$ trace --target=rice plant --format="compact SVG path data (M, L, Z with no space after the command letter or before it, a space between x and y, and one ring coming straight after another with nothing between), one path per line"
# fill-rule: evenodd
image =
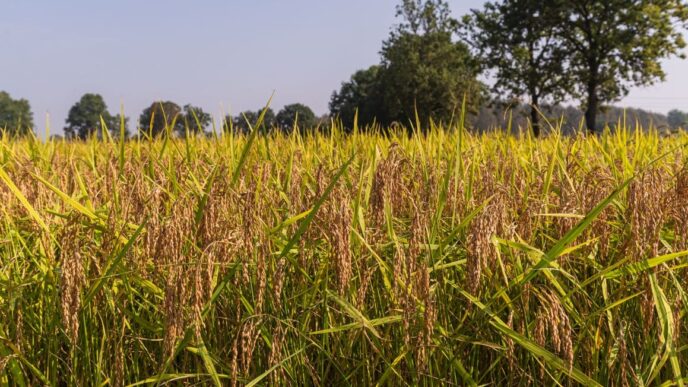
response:
M688 277L688 135L661 137L657 132L621 129L597 137L550 135L540 140L497 133L476 135L457 127L416 129L413 135L397 131L345 133L336 126L328 133L226 135L210 138L114 140L75 142L1 139L0 147L0 385L353 385L682 385L686 379L688 339L682 333L688 302L684 288Z

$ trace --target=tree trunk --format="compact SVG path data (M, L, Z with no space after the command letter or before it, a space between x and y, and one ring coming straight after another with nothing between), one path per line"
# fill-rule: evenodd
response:
M595 92L594 91L591 93L589 92L587 105L585 113L585 119L587 128L590 134L595 134L597 130L596 125L596 119L598 107L598 100Z
M596 124L596 118L598 110L599 100L598 102L597 90L598 84L597 79L598 69L596 63L590 63L590 76L587 87L587 101L585 115L586 126L590 134L595 134L597 129Z
M538 105L539 100L537 95L531 95L531 106L530 111L531 117L531 124L534 137L537 138L540 136L539 111L539 103Z

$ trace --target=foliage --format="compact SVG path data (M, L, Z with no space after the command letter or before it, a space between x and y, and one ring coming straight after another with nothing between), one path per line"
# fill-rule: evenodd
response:
M183 137L186 136L186 133L193 134L203 134L211 123L212 122L212 118L210 114L204 111L200 107L196 107L189 104L186 104L183 109L183 116L182 114L183 123L180 127L180 129L184 129L177 134Z
M584 0L562 1L502 0L494 3L487 3L483 11L474 11L473 16L467 20L469 35L482 56L485 67L496 69L496 89L514 95L529 94L532 106L537 107L544 97L555 103L566 97L578 99L585 110L586 127L593 133L599 129L597 117L601 105L616 101L627 94L631 86L649 85L666 77L659 60L676 55L683 56L681 49L685 47L681 29L688 20L688 9L682 1L626 0L596 1ZM538 115L534 110L530 112L534 130L538 129Z
M155 137L163 135L169 131L171 133L185 133L184 118L181 107L175 103L170 101L156 101L151 104L151 106L145 109L140 116L139 121L139 128L141 133Z
M529 96L531 125L535 136L540 135L540 104L561 102L570 88L565 73L567 51L558 37L563 33L558 17L559 10L554 3L540 0L505 0L497 2L486 2L482 11L474 10L471 15L465 18L464 33L475 49L483 67L494 71L494 89L496 94L502 97L510 96L517 98L524 95Z
M572 95L580 100L586 111L586 123L589 131L594 132L598 129L595 119L600 104L616 101L627 94L631 86L649 85L666 77L660 60L676 55L685 56L680 50L685 47L681 28L688 20L688 9L682 0L612 0L606 1L572 0L560 2L562 34L560 38L569 54L566 75L571 77Z
M417 112L423 126L427 128L431 118L439 122L449 123L460 110L464 95L471 110L479 104L482 86L476 79L477 66L464 44L452 42L449 32L433 32L421 35L403 32L387 41L382 51L384 69L381 75L385 105L384 123L399 122L405 124L413 122Z
M359 125L363 126L372 125L381 114L384 108L381 92L380 79L381 67L378 65L374 65L365 70L360 70L353 74L349 81L342 83L340 90L333 92L329 104L330 113L341 121L345 128L352 129L354 126L354 120L357 115Z
M120 115L111 115L108 110L105 102L100 94L86 93L70 108L66 123L64 130L65 136L69 139L85 139L93 135L100 139L103 138L103 130L106 129L116 136L120 135L121 123L121 119ZM128 119L125 117L125 134L129 134L126 128ZM105 128L102 127L104 122Z
M250 133L249 122L252 126L256 122L262 111L245 111L233 117L228 115L225 119L224 127L225 131L229 131L231 122L231 127L235 133L247 134ZM275 114L272 108L267 108L262 124L259 130L262 133L267 133L277 125Z
M17 135L21 136L27 134L32 130L34 125L33 118L29 102L25 99L12 99L10 95L4 91L0 91L0 130L4 131L11 135Z
M396 30L391 33L392 38L399 35L408 33L415 35L422 35L443 32L455 32L458 27L458 21L451 16L451 11L446 1L442 0L401 0L401 2L397 7L397 17L401 17L401 22L396 26Z
M353 124L353 112L358 108L362 124L369 124L375 120L386 126L396 122L406 126L418 118L423 128L427 129L431 121L449 123L461 108L465 96L468 109L475 110L483 97L484 87L476 78L479 71L478 63L464 43L453 41L459 23L452 18L447 3L442 0L405 0L397 7L397 16L402 19L384 43L381 52L381 65L356 73L350 82L342 84L341 90L333 95L330 105L332 116L339 115L344 122Z
M316 115L308 106L300 103L295 103L293 104L285 105L277 114L275 118L277 126L282 130L288 132L292 131L297 125L302 130L307 130L315 128L317 126L318 122Z

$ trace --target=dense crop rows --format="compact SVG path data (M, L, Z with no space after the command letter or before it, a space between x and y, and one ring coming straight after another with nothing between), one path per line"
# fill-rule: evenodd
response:
M623 131L598 137L548 137L538 141L495 134L479 136L434 130L424 135L281 135L144 142L85 142L79 143L0 140L0 384L128 385L132 383L360 385L383 384L577 384L627 385L681 383L688 367L688 336L682 334L688 303L685 292L688 273L688 173L685 135L663 139L654 134Z

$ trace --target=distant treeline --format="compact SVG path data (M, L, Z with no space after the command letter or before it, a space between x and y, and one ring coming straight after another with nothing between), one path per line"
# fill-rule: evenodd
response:
M688 113L675 109L671 111L667 115L636 108L626 108L609 106L603 108L597 115L597 125L601 130L607 127L612 131L620 124L633 129L637 124L644 130L654 129L662 131L672 131L688 126ZM481 106L477 112L469 117L469 127L477 132L502 131L510 127L513 134L521 131L530 130L530 105L516 104L495 103L488 106ZM541 118L544 133L550 131L550 127L559 128L566 134L572 134L585 128L585 112L575 106L553 105L544 105L538 110L538 114Z
M189 104L182 106L170 101L156 101L142 113L136 125L138 136L156 136L167 133L181 136L230 130L240 132L278 128L282 130L324 128L331 122L336 122L346 129L395 126L429 128L431 123L447 125L466 113L472 128L479 131L509 128L513 130L528 129L536 136L549 129L548 122L564 118L562 128L566 133L581 129L594 133L617 124L624 115L623 109L609 107L626 96L632 87L646 86L666 79L661 60L681 56L686 44L682 35L688 23L688 7L683 1L631 0L497 0L485 3L481 9L472 10L460 20L454 19L446 0L401 0L396 10L399 21L382 44L379 63L357 71L330 97L328 117L317 117L309 107L299 103L287 105L277 113L266 109L260 128L253 128L263 108L246 112L214 122L202 109ZM101 95L88 93L71 108L64 130L68 138L102 137L106 127L113 136L128 134L128 118L109 114ZM33 129L33 119L28 101L13 99L4 91L0 95L0 128L13 134L24 134ZM637 109L625 109L626 124L640 123L644 128L674 128L685 126L686 114L675 109L666 116ZM511 107L495 101L514 100L517 104ZM573 101L578 107L562 107L563 101ZM489 86L480 80L485 77L492 80Z
M190 104L180 105L171 101L155 101L140 114L133 136L145 138L166 135L185 137L189 135L208 135L214 132L248 133L254 129L264 132L275 129L290 131L296 128L316 128L329 122L329 116L317 117L310 107L300 103L288 104L276 113L269 107L252 111L246 111L233 115L228 115L214 122L211 115L199 107ZM65 136L55 134L52 136L70 139L85 139L92 136L103 138L107 133L112 137L131 137L129 118L118 114L111 114L102 96L95 93L86 93L70 108L63 131ZM14 136L22 136L33 130L33 115L28 101L24 99L14 99L6 92L0 90L0 130ZM260 127L254 127L260 117Z
M266 111L257 130L265 133L274 130L290 131L295 128L319 128L325 131L334 121L342 124L346 128L353 124L354 110L350 121L345 121L335 115L316 116L308 106L298 103L287 105L276 114L271 108L244 111L235 115L228 115L218 122L213 124L211 115L200 108L187 103L182 107L172 101L155 101L142 112L137 123L138 131L133 135L143 137L160 135L168 131L179 138L188 135L207 134L212 131L219 132L249 133L263 111ZM102 97L98 94L87 93L70 109L63 135L68 139L85 139L92 135L102 139L103 133L102 128L107 127L111 135L117 139L123 132L125 137L130 137L129 118L110 114ZM467 114L466 128L479 133L510 130L514 134L532 129L530 114L532 106L516 102L510 103L498 101L484 104ZM602 129L609 127L612 131L620 123L632 129L637 123L644 131L653 128L664 132L688 127L688 113L677 109L671 110L667 115L636 108L626 108L606 106L597 114L597 126ZM560 128L564 134L572 134L585 128L585 112L577 107L561 105L541 105L537 112L543 124L543 132L551 131L551 127ZM14 100L5 92L0 92L0 129L13 134L25 134L34 126L29 102L23 99ZM370 123L361 121L361 128ZM20 132L11 129L20 128Z

